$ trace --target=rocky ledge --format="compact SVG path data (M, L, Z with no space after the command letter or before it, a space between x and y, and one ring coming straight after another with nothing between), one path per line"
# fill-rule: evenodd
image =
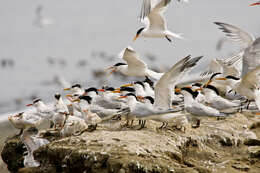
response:
M112 129L100 125L95 131L89 132L85 132L79 136L66 137L66 138L55 137L51 139L52 142L40 148L34 152L34 158L40 162L40 166L32 168L28 167L23 167L23 144L16 138L7 140L4 148L2 152L2 157L11 172L38 173L74 172L99 173L176 173L197 172L201 173L214 172L260 172L260 142L259 138L260 132L260 119L255 116L238 113L223 120L209 119L203 119L199 128L191 128L189 124L181 130L171 125L165 129L159 130L160 123L149 121L146 128L139 130L135 128L116 128ZM42 131L42 135L50 132Z

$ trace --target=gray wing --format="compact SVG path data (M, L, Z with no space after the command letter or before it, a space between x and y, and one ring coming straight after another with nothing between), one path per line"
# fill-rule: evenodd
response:
M246 32L239 28L229 24L218 22L213 22L217 25L221 27L220 28L226 35L230 40L238 43L244 46L245 47L247 47L253 43L255 39L252 35Z
M167 109L171 109L172 94L174 91L175 84L177 83L179 79L185 75L191 67L195 66L196 64L202 57L197 57L193 58L189 55L178 62L167 72L162 76L160 80L156 83L155 88L155 107L160 108Z
M242 68L242 77L246 75L248 72L254 69L258 66L260 65L260 38L257 38L254 43L250 47L246 48L243 56L242 63L243 63Z
M140 55L136 52L130 47L126 48L123 55L123 59L127 62L129 70L140 70L138 69L143 70L147 68L147 67L146 63L140 59Z
M148 16L147 16L149 20L149 28L154 29L152 30L160 29L165 30L166 28L166 22L164 16L164 12L166 11L168 4L172 1L170 0L161 0L150 12Z

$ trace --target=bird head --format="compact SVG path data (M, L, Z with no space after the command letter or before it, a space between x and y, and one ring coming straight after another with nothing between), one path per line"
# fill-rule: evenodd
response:
M110 71L109 75L110 74L111 74L120 70L122 67L128 65L125 63L116 63L116 64L106 69L106 71Z
M137 32L136 35L133 40L133 41L137 41L135 40L140 36L142 32L145 28L144 27L140 28Z

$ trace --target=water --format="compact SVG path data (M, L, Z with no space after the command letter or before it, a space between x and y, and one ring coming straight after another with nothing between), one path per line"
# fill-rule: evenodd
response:
M154 55L158 58L153 64L157 66L161 65L167 67L173 64L179 59L189 54L194 56L205 55L203 62L196 70L200 70L206 67L206 63L212 58L226 57L229 53L238 48L227 43L224 50L218 53L215 49L217 40L223 36L222 34L213 23L215 21L226 22L240 27L249 32L253 33L257 36L260 30L260 24L258 15L260 12L260 7L247 7L253 1L237 0L193 0L188 4L172 2L167 12L166 17L168 21L168 28L174 32L184 34L186 41L174 40L174 44L170 44L164 39L139 39L133 45L132 40L136 32L141 26L137 19L141 5L141 0L111 0L93 1L79 0L75 1L67 0L26 0L22 1L18 0L10 0L8 1L0 0L0 19L1 23L0 36L0 60L7 58L12 58L15 62L15 66L7 68L0 67L0 76L1 80L0 91L1 95L0 100L0 113L11 111L22 108L30 101L32 96L37 96L49 101L55 92L62 92L61 88L56 85L44 85L53 79L56 74L61 75L71 82L77 81L86 86L97 85L92 76L92 69L103 69L118 61L105 61L100 58L92 56L94 52L104 52L110 56L114 56L126 46L131 45L142 55L150 53ZM43 15L54 19L55 23L46 28L38 28L32 24L35 17L35 10L38 5L44 6ZM59 59L63 59L68 63L64 68L57 64L51 66L47 61L48 55ZM76 66L77 62L81 60L87 60L87 66L83 67ZM108 83L112 84L116 80L109 80ZM147 63L152 64L148 60L144 58Z

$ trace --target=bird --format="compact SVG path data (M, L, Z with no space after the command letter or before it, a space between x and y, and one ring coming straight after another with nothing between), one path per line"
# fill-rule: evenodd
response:
M222 31L226 33L227 38L232 41L241 44L243 49L242 66L242 70L241 77L245 76L249 71L254 69L258 66L260 65L260 37L256 38L251 34L246 32L239 28L235 26L228 24L219 22L215 22L216 25L220 26L220 28Z
M23 162L25 167L36 167L40 166L40 163L36 160L34 159L33 152L38 149L38 148L47 144L51 142L50 141L46 139L42 138L41 139L38 135L37 137L38 132L39 131L35 128L32 127L24 131L21 137L21 141L25 146L25 147L27 150L27 155L24 156L24 162Z
M202 92L204 94L206 103L208 104L208 106L212 107L218 110L222 110L226 109L240 106L240 102L232 102L220 96L218 90L215 86L209 84L209 85L203 87Z
M67 106L64 102L60 94L58 93L57 93L53 96L55 97L54 110L56 112L63 112L67 114L69 114L69 111Z
M143 3L140 17L141 21L147 26L141 28L137 31L136 35L133 40L134 42L138 37L142 36L145 37L166 38L169 42L173 42L172 41L170 37L178 38L179 39L183 39L183 37L179 34L173 33L167 29L167 26L164 14L171 0L144 0Z
M22 112L15 114L8 117L8 119L15 128L20 129L20 133L17 135L15 136L20 136L23 132L23 130L32 127L37 127L42 121L41 117L33 113L29 113Z
M71 95L76 94L81 95L85 92L84 91L81 86L80 84L75 84L73 85L69 88L64 88L65 91L71 91Z
M180 89L176 89L175 88L176 92L180 92L184 97L184 107L186 111L187 112L195 117L196 117L197 121L196 126L192 126L195 128L199 127L200 125L200 119L197 118L200 117L224 117L227 115L223 113L222 113L218 110L200 103L196 100L198 93L197 91L192 91L192 89L187 87L184 87Z
M253 6L260 5L260 1L258 1L256 2L249 5L249 6Z
M37 112L35 113L42 118L47 120L51 123L51 127L53 127L54 123L53 125L53 117L55 113L54 109L50 106L48 106L40 99L35 99L32 104L28 104L25 106L33 106L35 107Z
M138 99L135 94L131 93L130 93L125 96L120 96L123 97L127 97L128 99L128 105L130 108L131 112L129 113L131 114L130 118L137 117L140 119L144 119L148 117L150 118L152 114L153 115L157 115L175 112L177 111L172 109L172 97L175 86L175 85L180 78L188 73L190 69L196 65L198 61L202 58L202 56L193 58L192 59L190 55L178 61L175 65L173 65L171 69L162 76L160 80L156 83L155 88L155 101L153 105L154 106L148 106L141 103L138 103Z
M250 71L243 77L234 84L232 89L238 93L239 94L246 97L247 99L248 104L247 107L248 108L251 101L255 101L255 102L257 106L258 110L260 110L260 85L259 87L260 80L259 75L260 77L260 65L254 69ZM224 78L227 80L234 80L231 78Z
M119 58L123 58L127 63L117 63L111 67L110 67L106 70L111 70L110 74L111 73L118 71L124 75L128 76L139 77L143 77L147 76L156 80L159 80L163 73L158 73L154 71L149 69L147 65L144 61L140 59L140 55L131 47L129 46L119 53Z
M37 6L37 7L35 11L36 18L35 19L33 22L34 25L40 28L43 28L48 27L48 26L53 24L54 22L54 20L50 18L45 17L42 15L43 7L44 6L41 5Z

